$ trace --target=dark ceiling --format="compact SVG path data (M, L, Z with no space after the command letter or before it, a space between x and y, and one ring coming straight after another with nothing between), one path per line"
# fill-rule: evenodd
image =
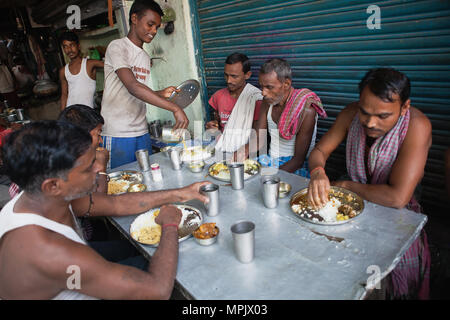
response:
M65 20L68 16L67 7L71 5L77 5L81 8L82 20L103 12L108 11L108 0L40 0L1 0L0 3L0 20L0 27L5 30L9 30L11 27L11 16L14 27L15 17L17 13L17 9L28 7L31 11L31 16L36 23L44 25L52 25L57 28L61 27L65 25ZM118 0L112 0L113 8L119 8L122 2ZM4 8L9 8L9 10L4 10Z

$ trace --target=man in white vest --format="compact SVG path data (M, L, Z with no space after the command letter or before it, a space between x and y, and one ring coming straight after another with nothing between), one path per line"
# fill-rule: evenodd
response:
M128 193L112 197L102 193L93 193L92 204L88 210L78 210L70 205L71 201L91 194L96 186L96 176L100 168L96 160L96 153L91 136L87 131L70 123L54 121L36 121L9 135L2 150L4 165L10 179L20 187L23 191L4 206L0 214L0 299L125 299L169 299L173 288L178 262L178 228L181 218L181 211L173 206L163 206L175 202L185 202L192 199L207 202L207 198L199 193L200 186L210 182L200 182L178 189L136 193ZM155 222L161 226L161 235L159 245L152 257L151 262L145 271L128 265L109 262L87 245L75 218L90 211L90 216L111 215L130 215L144 212L155 207L162 207ZM78 281L69 281L74 277L78 277Z
M70 62L60 69L59 74L61 86L61 110L64 110L68 106L77 104L86 105L94 109L94 96L96 88L96 69L104 67L104 61L84 58L81 55L80 45L78 36L73 32L66 32L60 38L64 53L69 57Z

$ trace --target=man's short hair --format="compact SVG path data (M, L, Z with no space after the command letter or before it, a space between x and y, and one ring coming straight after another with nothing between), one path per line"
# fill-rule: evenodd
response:
M132 23L131 18L132 14L135 13L137 14L138 18L140 18L145 10L151 10L155 12L160 15L161 18L164 14L159 4L152 0L135 0L132 5L129 12L129 25L131 26Z
M91 135L84 130L72 124L54 121L39 121L30 123L25 125L20 129L7 136L2 147L2 154L5 174L24 191L33 194L40 194L42 183L47 179L56 177L66 180L68 172L74 167L78 158L80 157L91 147L92 141Z
M88 132L94 129L100 124L104 125L104 118L97 111L92 108L88 106L79 104L75 104L67 107L61 112L58 118L58 121L68 122L76 125L82 128Z
M402 105L410 98L410 80L406 75L392 68L379 68L375 69L372 69L367 72L359 84L360 95L366 86L369 86L370 91L383 101L390 102L394 102L393 94L398 94Z
M244 54L237 52L235 52L227 57L225 63L228 64L242 63L243 70L244 74L250 71L251 69L251 64L249 58Z
M282 82L287 79L292 79L292 72L291 68L289 64L286 60L279 58L274 58L266 61L262 66L260 70L260 74L268 74L272 72L273 71L275 72L279 81Z
M76 33L71 31L66 31L68 32L64 32L60 37L60 43L61 43L65 40L73 42L77 42L75 43L79 44L79 38Z

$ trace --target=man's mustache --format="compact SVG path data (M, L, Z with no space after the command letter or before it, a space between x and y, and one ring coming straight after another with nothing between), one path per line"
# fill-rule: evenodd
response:
M370 128L363 124L362 127L363 125L363 129L364 128L371 131L382 132L382 130L375 128Z

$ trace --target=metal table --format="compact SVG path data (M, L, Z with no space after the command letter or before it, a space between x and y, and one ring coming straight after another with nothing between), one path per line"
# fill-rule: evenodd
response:
M188 298L197 299L237 300L254 299L364 299L371 288L367 286L368 280L384 278L396 265L401 257L417 237L427 221L427 216L404 209L399 210L381 206L365 201L365 210L350 223L334 226L315 225L300 219L290 210L289 201L292 194L308 185L308 179L282 171L277 172L281 180L292 184L292 192L287 198L280 199L278 207L274 209L265 208L262 201L260 175L247 180L243 190L233 190L224 183L209 177L205 178L207 165L202 173L193 173L184 167L179 171L172 170L170 160L160 153L150 156L151 163L160 163L164 181L148 185L149 190L169 189L182 187L197 181L208 180L220 186L220 214L214 217L206 216L203 204L195 200L188 203L202 210L204 222L215 222L220 229L218 241L210 246L200 246L192 237L180 243L176 284ZM255 258L250 264L242 264L234 256L233 243L230 227L235 221L243 219L253 221L255 225ZM148 258L155 252L155 248L135 242L129 234L129 227L137 215L123 217L109 217L110 221ZM137 162L117 168L111 171L127 169L139 170Z

